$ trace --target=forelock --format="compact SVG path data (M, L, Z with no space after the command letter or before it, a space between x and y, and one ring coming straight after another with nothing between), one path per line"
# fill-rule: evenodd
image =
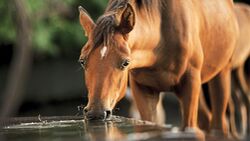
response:
M99 46L103 43L106 46L110 46L110 41L114 40L112 38L114 34L115 30L116 26L117 28L116 14L118 10L124 7L125 7L128 2L128 0L110 0L108 5L105 11L104 15L98 18L97 23L96 21L96 26L93 33L93 40L94 48L98 47Z

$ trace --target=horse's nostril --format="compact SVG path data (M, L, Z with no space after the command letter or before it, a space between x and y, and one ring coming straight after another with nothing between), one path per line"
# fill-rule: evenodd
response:
M109 119L112 114L111 110L107 110L106 112L105 110L106 116L105 115L106 120L108 117Z

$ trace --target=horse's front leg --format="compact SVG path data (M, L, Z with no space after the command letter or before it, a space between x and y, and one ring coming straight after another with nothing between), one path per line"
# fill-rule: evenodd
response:
M197 134L197 138L198 137L204 138L204 135L202 131L198 128L197 123L198 110L199 98L200 91L201 85L200 70L195 68L190 68L183 76L180 83L177 87L176 89L176 93L180 100L181 107L182 113L183 127L182 129L187 132L192 132Z
M134 80L132 76L130 76L130 85L135 102L138 109L141 117L142 119L143 120L155 122L159 124L163 124L165 120L163 119L164 117L165 116L161 117L163 111L163 115L164 113L162 106L161 108L162 104L160 98L160 94L157 92L145 86L139 84ZM162 111L159 111L160 110Z
M198 116L198 124L201 129L207 132L209 131L210 125L211 120L212 116L207 104L203 90L202 89L200 94L199 101Z

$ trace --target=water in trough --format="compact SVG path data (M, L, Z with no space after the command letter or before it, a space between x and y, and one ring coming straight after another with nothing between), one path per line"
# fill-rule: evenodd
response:
M108 121L96 121L92 122L86 121L81 117L72 116L56 117L43 117L39 116L37 117L15 118L6 119L2 119L0 122L1 129L0 130L0 141L63 141L67 141L69 140L76 141L136 141L140 140L147 141L153 140L154 141L161 141L165 140L170 141L189 141L198 140L193 133L182 132L178 131L178 127L173 127L169 125L160 126L153 123L144 121L131 119L122 117L114 116Z

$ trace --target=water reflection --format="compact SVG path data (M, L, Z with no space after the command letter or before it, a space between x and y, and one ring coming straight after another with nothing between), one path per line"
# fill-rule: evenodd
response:
M43 118L38 120L35 118L29 118L29 120L25 119L26 118L5 121L1 121L0 138L3 138L7 140L16 141L23 141L44 140L48 141L53 140L62 140L60 141L69 140L82 140L80 141L88 140L97 141L104 140L108 141L117 140L134 140L135 138L134 133L145 133L150 134L147 132L161 132L167 129L148 122L141 121L119 117L114 116L110 121L97 121L93 122L84 121L83 119L69 118L66 119L61 117L51 119L47 118Z
M130 119L119 117L115 117L115 116L109 121L102 122L98 121L95 122L91 121L92 122L85 121L84 124L85 129L84 131L90 140L96 141L103 140L111 141L113 140L117 141L118 140L142 140L149 139L153 137L158 136L160 132L167 131L168 128L160 127L154 124L149 122L141 121Z
M92 122L85 121L80 117L53 117L37 119L36 117L30 118L21 118L4 120L0 120L0 140L13 141L28 141L41 140L52 141L56 140L65 141L71 140L78 141L116 141L120 140L127 141L142 140L147 141L152 140L157 141L166 140L170 141L183 140L197 140L194 134L190 133L185 133L171 130L170 126L158 126L152 123L148 122L129 119L122 117L118 117L114 116L110 121L98 121Z
M116 124L117 123L111 122L113 121L109 121L107 122L84 122L85 126L83 127L85 127L84 131L89 138L90 140L95 141L106 140L123 140L125 137L125 133L121 132L118 128Z

